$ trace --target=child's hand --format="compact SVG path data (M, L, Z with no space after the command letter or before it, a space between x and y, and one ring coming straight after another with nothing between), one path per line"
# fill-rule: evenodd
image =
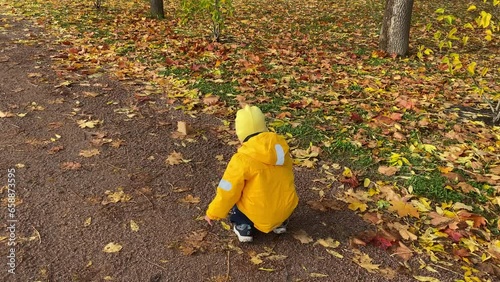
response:
M207 221L210 226L214 225L213 224L211 219L206 215L205 215L204 219Z

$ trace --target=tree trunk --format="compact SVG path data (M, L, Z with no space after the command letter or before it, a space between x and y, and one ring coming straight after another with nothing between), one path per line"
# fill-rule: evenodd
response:
M151 12L151 16L155 18L162 19L164 18L164 13L163 0L150 0L151 7L150 12Z
M396 54L404 57L408 52L409 46L409 38L411 17L414 0L386 0L386 6L379 41L379 48L390 54Z

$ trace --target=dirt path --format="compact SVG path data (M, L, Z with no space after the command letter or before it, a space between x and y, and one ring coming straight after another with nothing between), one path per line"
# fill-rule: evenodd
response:
M227 142L236 140L216 117L203 115L193 118L167 108L160 100L155 103L142 103L134 98L134 90L108 77L87 78L65 86L51 67L50 56L57 54L46 45L43 31L32 28L30 24L0 15L0 170L2 191L1 214L0 273L0 281L224 281L228 277L233 281L413 281L412 275L431 275L418 269L417 258L409 262L416 273L400 266L400 260L375 246L362 247L359 251L368 254L381 269L371 273L352 261L360 254L348 243L352 237L371 227L349 210L321 212L311 209L305 202L317 198L313 180L319 177L314 170L296 170L297 184L301 202L289 225L289 233L282 235L260 235L253 244L240 245L232 232L225 230L220 223L210 229L200 218L213 195L215 187L227 161L236 148ZM314 240L332 238L340 242L340 246L334 249L342 258L329 254L322 245L310 243L302 243L292 235L302 229ZM194 135L186 139L171 138L179 120L192 123ZM15 211L11 210L13 221L9 221L7 182L15 179ZM181 153L186 162L170 166L164 162L173 151ZM117 252L107 253L102 251L108 243L117 243L123 248ZM445 281L461 278L447 271L433 275ZM16 246L10 246L7 236L15 235ZM15 254L15 264L8 265L10 255ZM8 169L16 171L7 176Z

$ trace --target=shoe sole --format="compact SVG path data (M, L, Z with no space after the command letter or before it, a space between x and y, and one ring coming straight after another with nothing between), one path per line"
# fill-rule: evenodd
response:
M285 229L276 229L278 230L274 230L272 231L276 234L281 234L286 233L287 230Z
M239 241L240 242L244 243L251 242L253 241L253 237L251 236L244 236L240 235L236 229L236 227L233 227L233 230L237 236Z

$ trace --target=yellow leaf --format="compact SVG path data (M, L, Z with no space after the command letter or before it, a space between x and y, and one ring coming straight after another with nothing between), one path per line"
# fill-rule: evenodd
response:
M370 179L366 178L364 180L363 186L366 188L369 186L371 182Z
M118 187L116 192L112 192L108 190L104 193L108 196L102 202L103 205L109 204L110 203L127 202L132 198L131 196L125 193L121 187Z
M107 281L115 280L114 279L114 278L110 276L105 276L103 279Z
M113 253L118 252L122 249L122 247L121 245L117 243L112 242L110 243L109 243L104 247L103 252L109 253Z
M340 244L340 242L335 240L334 239L329 237L330 238L322 239L318 239L314 245L319 244L327 248L337 248Z
M485 39L488 41L491 41L492 39L492 31L489 29L485 31L486 37L485 35Z
M328 276L328 274L316 273L310 273L310 277L319 278L329 277Z
M381 266L377 264L373 264L371 259L368 254L364 254L358 251L358 253L352 259L355 263L364 268L369 272L374 272L379 269L379 266Z
M422 144L423 149L427 152L429 153L433 153L437 148L433 145L429 144Z
M342 175L348 178L354 177L353 176L351 169L347 167L345 167L343 172Z
M355 200L349 204L348 208L354 211L358 210L358 209L362 212L364 212L367 208L368 207L366 203L363 203L358 200Z
M78 120L77 122L80 128L93 128L102 123L102 121L98 120Z
M270 272L274 272L275 270L276 269L268 268L261 267L257 269L260 270Z
M341 259L345 257L341 254L331 249L326 249L327 252L333 256Z
M400 217L409 216L416 217L414 218L419 218L420 215L417 209L410 203L405 202L401 200L395 199L390 201L391 206L389 207L389 211L397 212Z
M93 218L89 217L84 221L84 227L88 227L91 223L92 219Z
M133 232L137 232L139 230L139 226L134 220L130 220L130 227Z
M435 13L440 14L444 14L445 10L444 8L438 8L435 12Z
M436 278L432 277L422 276L413 276L416 280L424 282L440 282L440 280Z
M474 5L470 5L467 10L468 11L472 11L477 9L478 8Z
M220 222L222 226L225 230L230 230L231 228L229 225L222 221L220 221Z

